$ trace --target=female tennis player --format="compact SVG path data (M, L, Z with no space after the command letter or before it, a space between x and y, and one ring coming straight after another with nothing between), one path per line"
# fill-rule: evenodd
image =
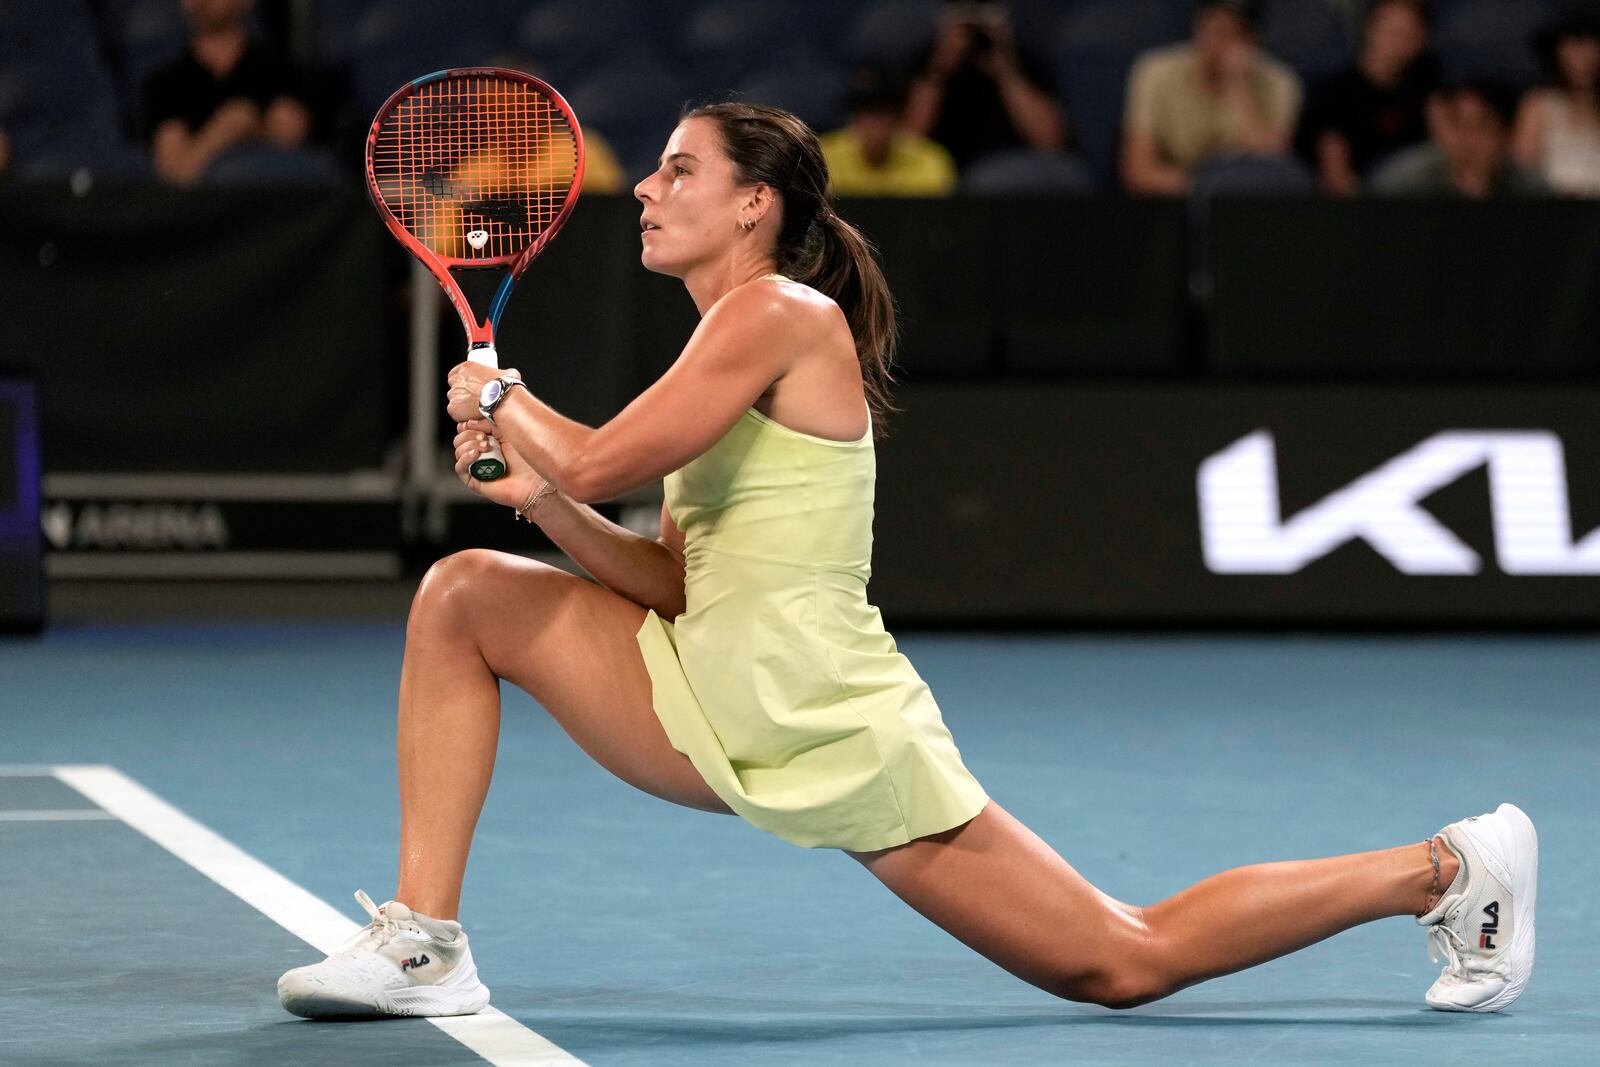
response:
M497 754L500 678L526 689L596 761L633 786L680 805L738 816L797 845L845 850L912 907L1003 968L1061 997L1118 1008L1148 1003L1186 986L1263 962L1379 917L1415 915L1448 963L1426 997L1436 1009L1486 1011L1508 1006L1527 984L1533 960L1537 846L1533 824L1514 806L1452 824L1423 841L1368 853L1232 869L1146 908L1120 903L1097 889L988 795L964 766L931 695L867 601L876 437L883 429L894 321L890 292L865 240L827 202L828 174L814 134L793 115L769 108L723 103L689 112L672 134L657 170L638 184L643 266L682 279L703 318L675 365L611 421L592 429L555 413L516 372L463 363L448 374L448 411L459 422L455 468L473 490L537 524L598 582L512 555L472 550L441 560L422 581L410 617L399 701L400 864L396 898L380 908L358 892L373 921L340 953L279 980L282 1003L300 1016L474 1013L489 1001L456 918L467 855ZM606 521L587 505L666 478L660 538L650 540ZM503 447L509 474L486 484L471 479L467 468L493 435Z

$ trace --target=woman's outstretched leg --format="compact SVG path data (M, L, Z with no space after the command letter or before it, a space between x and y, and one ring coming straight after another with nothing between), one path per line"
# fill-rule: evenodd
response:
M1434 874L1428 846L1420 841L1393 849L1325 859L1265 864L1223 872L1148 908L1122 904L1095 888L1047 845L994 802L964 827L892 849L855 856L894 892L960 940L1025 980L1069 999L1122 1008L1147 1003L1192 984L1258 964L1309 945L1355 925L1387 916L1418 915L1426 909ZM1440 890L1451 887L1458 869L1457 855L1440 844Z
M651 705L651 683L635 640L645 609L603 588L549 566L502 553L474 550L449 557L433 567L420 587L412 609L400 689L398 754L401 803L401 839L397 899L424 915L454 920L471 840L492 775L499 730L501 677L531 693L590 756L624 781L664 799L703 810L728 811L684 755L673 749Z

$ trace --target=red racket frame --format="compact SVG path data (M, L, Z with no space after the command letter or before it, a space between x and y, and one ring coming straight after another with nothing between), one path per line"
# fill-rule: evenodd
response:
M477 67L442 70L418 78L396 90L379 109L370 128L365 151L365 171L369 195L391 233L408 251L426 266L440 284L460 317L468 337L469 349L493 348L495 331L511 290L527 267L565 223L580 196L585 166L585 152L581 124L564 98L549 84L524 72L499 68ZM526 247L517 252L491 257L460 257L440 255L411 233L388 206L380 190L373 161L381 127L402 102L424 87L445 79L471 77L506 79L522 83L546 97L570 126L576 145L575 169L564 202L547 226ZM495 297L488 315L479 320L454 277L450 273L452 269L481 269L507 267L508 273Z

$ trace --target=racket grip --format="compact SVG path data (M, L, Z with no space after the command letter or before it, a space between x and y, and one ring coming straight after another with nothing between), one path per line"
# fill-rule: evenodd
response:
M472 476L482 482L497 480L506 474L506 465L503 453L497 440L491 436L488 440L488 445L471 464L469 469ZM469 349L467 360L489 367L498 369L498 357L496 348L491 344L476 342Z
M487 446L471 464L469 470L472 477L484 482L497 480L506 474L506 465L503 453L497 440L491 436L488 440Z

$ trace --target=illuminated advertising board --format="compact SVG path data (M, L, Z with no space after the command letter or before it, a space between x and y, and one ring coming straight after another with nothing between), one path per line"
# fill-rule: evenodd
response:
M1600 390L1588 386L1406 387L1402 386L1095 385L908 388L894 434L881 444L873 599L901 619L1102 622L1509 625L1594 623L1600 614Z

